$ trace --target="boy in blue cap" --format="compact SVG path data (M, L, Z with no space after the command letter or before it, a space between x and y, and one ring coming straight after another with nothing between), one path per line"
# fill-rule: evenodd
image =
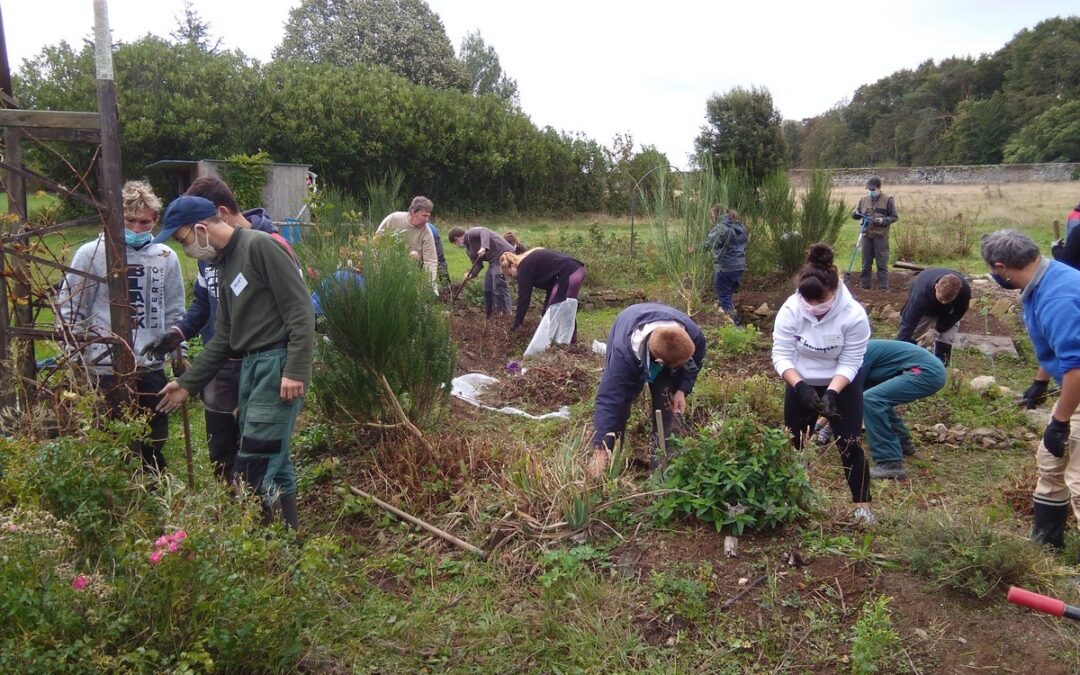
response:
M235 472L263 497L267 523L272 515L274 504L280 502L283 520L294 529L298 527L295 475L289 455L290 439L311 374L314 333L314 314L307 289L291 256L267 233L231 226L223 220L212 202L197 196L181 196L167 207L163 230L154 240L177 239L189 257L215 263L219 269L220 296L214 336L194 363L179 379L172 380L161 390L158 411L167 412L177 409L190 394L201 392L233 354L242 355L238 407L240 444L235 463Z

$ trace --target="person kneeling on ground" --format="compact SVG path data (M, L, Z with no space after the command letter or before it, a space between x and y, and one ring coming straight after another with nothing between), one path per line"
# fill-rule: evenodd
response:
M865 454L860 444L863 416L863 380L860 369L871 331L865 311L840 281L831 247L818 243L810 247L806 262L797 274L797 292L787 299L777 314L773 335L772 363L785 382L784 421L799 449L819 414L827 417L837 437L837 445L855 508L853 516L858 523L871 524L875 520L870 508L870 479Z
M942 268L929 268L916 275L910 287L908 299L901 311L901 323L896 339L907 342L923 341L928 347L928 337L933 337L934 354L947 366L951 358L952 346L959 329L959 322L968 310L971 297L971 286L958 272Z
M1059 383L1061 391L1036 452L1038 477L1033 496L1034 510L1033 541L1062 549L1070 505L1080 521L1080 414L1077 410L1080 395L1080 272L1064 264L1043 258L1036 243L1027 235L1015 230L1002 230L982 236L981 253L993 279L1004 289L1021 289L1022 314L1040 369Z
M183 196L168 205L163 230L154 240L160 242L174 236L190 257L217 262L221 287L214 337L181 378L172 380L160 392L159 412L172 412L192 394L200 392L234 353L242 355L238 407L240 443L234 466L235 472L263 498L264 521L270 523L275 503L280 502L283 520L294 529L298 528L296 479L289 453L291 436L311 374L315 330L314 314L308 291L288 253L266 233L231 226L220 217L212 202L201 197Z
M864 422L871 455L875 463L870 472L871 479L906 479L902 456L914 454L915 450L909 429L895 409L896 405L907 403L933 395L944 386L946 379L945 368L941 361L919 346L904 341L871 339L868 343L860 371L865 379L863 396Z
M617 437L623 433L634 401L645 385L649 384L653 410L662 410L662 429L656 429L655 416L652 416L655 440L671 438L674 424L673 415L682 415L686 408L686 398L692 391L706 354L706 341L700 328L684 313L660 303L640 303L626 308L617 316L608 337L605 366L596 396L592 445L594 452L589 472L592 477L601 475L606 468ZM655 470L668 458L658 458L654 446L651 463Z

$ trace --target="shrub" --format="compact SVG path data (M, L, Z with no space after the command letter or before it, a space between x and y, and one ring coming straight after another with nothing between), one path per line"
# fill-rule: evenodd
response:
M804 262L807 248L813 243L820 242L834 245L840 230L848 217L848 208L841 200L833 200L831 178L827 172L816 170L811 173L809 184L805 192L798 196L785 173L775 173L766 177L759 188L757 201L747 212L752 232L765 235L753 242L748 251L752 258L751 267L763 271L780 271L791 274Z
M1044 551L1033 545L1026 539L1017 535L996 530L986 523L970 518L949 521L939 514L916 514L900 536L898 544L906 553L911 569L927 577L940 587L950 588L982 598L997 589L1011 585L1024 586L1039 585L1040 580L1053 563Z
M402 243L385 236L363 248L364 285L328 277L320 296L325 313L326 340L319 340L313 386L325 416L346 426L363 427L370 423L397 425L419 437L418 425L425 426L438 418L448 398L455 360L447 319L424 271L408 256Z
M742 327L726 324L713 329L706 329L706 336L715 348L719 356L743 356L753 353L759 349L761 335L757 327L752 324Z
M269 177L271 157L267 152L261 150L253 155L241 154L235 154L228 157L222 167L223 178L229 185L236 199L238 207L242 210L255 208L263 204L262 193Z
M381 179L370 179L365 183L368 201L368 212L366 220L369 232L374 233L383 218L394 212L403 210L404 206L401 193L405 177L403 172L395 169L383 175Z
M897 259L925 264L940 261L968 257L978 238L978 232L975 225L979 214L969 217L960 212L948 217L939 211L932 214L927 221L917 219L892 227Z
M893 661L901 644L900 637L893 628L890 613L887 607L892 598L885 596L879 596L863 606L861 615L853 628L852 647L852 673L856 675L868 675L879 672L896 672Z
M793 450L787 432L760 426L750 410L732 410L728 416L715 420L696 435L673 440L677 455L669 464L664 479L664 486L678 491L664 494L653 505L654 512L664 521L681 516L692 516L713 524L718 531L726 527L737 536L747 529L763 529L794 521L809 514L816 501L816 494L811 486L805 466Z

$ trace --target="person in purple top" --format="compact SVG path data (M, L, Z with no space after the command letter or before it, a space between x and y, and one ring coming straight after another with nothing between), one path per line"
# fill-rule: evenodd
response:
M546 295L541 315L546 312L548 307L570 298L577 299L586 274L584 264L571 256L548 249L534 248L520 255L510 252L504 252L500 258L500 265L505 276L517 279L518 291L515 315L510 330L515 330L522 325L531 303L533 288L545 289ZM570 342L576 343L576 323L575 330Z

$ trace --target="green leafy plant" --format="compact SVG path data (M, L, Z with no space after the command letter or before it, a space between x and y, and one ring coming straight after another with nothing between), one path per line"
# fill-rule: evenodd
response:
M650 573L654 591L650 603L653 608L665 614L677 614L684 619L691 622L700 620L706 615L708 608L707 602L709 591L709 585L701 579L658 572L654 570Z
M887 607L892 598L885 596L878 596L871 602L864 604L861 615L852 630L852 665L851 672L855 675L869 675L880 672L895 672L893 662L901 643L900 638L892 626L891 615Z
M222 168L222 177L229 185L241 210L255 208L263 204L262 192L269 177L271 157L266 151L261 150L254 154L235 154L227 157Z
M368 201L368 216L366 220L369 232L373 233L385 216L403 209L402 198L401 194L405 176L403 172L395 169L386 173L379 179L369 179L365 184Z
M729 324L725 324L707 332L707 336L715 346L719 353L725 356L744 356L759 350L761 334L757 327L751 324L744 327L740 327Z
M588 545L580 545L567 550L552 550L544 553L542 561L544 571L539 578L542 586L546 589L552 589L572 579L584 569L588 569L590 563L597 566L610 566L606 554Z
M761 529L792 522L809 514L817 499L804 465L793 451L785 431L761 427L750 410L732 411L728 416L718 419L692 436L688 436L674 440L677 455L670 463L664 477L664 486L673 490L657 499L652 508L659 518L666 521L680 516L692 516L714 525L718 531L725 528L737 535L748 529Z

